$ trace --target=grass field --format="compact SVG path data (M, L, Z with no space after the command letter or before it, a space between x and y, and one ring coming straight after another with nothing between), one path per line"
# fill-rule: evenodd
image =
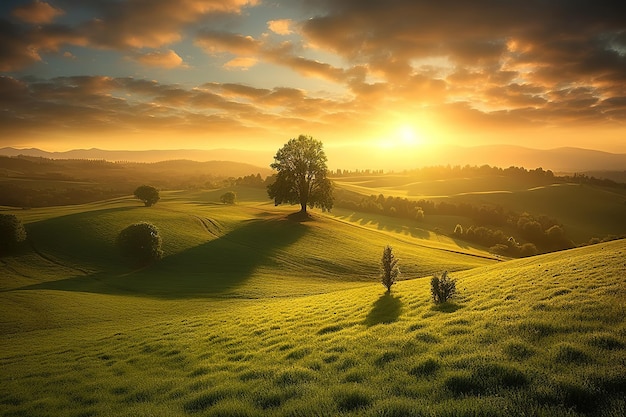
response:
M621 416L626 414L626 240L502 263L482 250L423 228L354 213L314 214L313 221L299 222L290 215L294 208L277 208L264 200L264 190L239 188L237 206L216 204L224 190L164 193L159 204L149 209L128 198L75 206L16 211L28 229L30 245L15 256L0 258L0 416L306 416L310 415L435 416ZM120 229L141 219L159 226L164 242L164 260L146 269L132 270L123 264L112 243ZM429 275L447 269L458 282L459 295L452 303L434 307L429 297ZM384 245L391 244L400 261L403 279L387 294L377 279L379 261Z
M380 194L417 200L447 201L454 203L470 203L474 205L498 205L506 209L520 213L527 212L534 215L545 215L556 219L564 225L568 235L578 244L585 243L594 237L602 238L609 235L626 235L626 188L611 188L549 181L545 178L532 179L501 176L497 178L493 176L439 180L416 181L412 176L399 174L367 177L349 177L335 179L338 187L368 196ZM441 228L449 233L453 231L457 221L469 225L468 220L458 219L443 219L438 215L439 219L430 219L435 222L439 220Z

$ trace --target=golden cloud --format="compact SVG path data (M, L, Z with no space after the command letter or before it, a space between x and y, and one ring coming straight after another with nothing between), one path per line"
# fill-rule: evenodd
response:
M48 3L37 0L26 5L16 7L12 12L12 15L25 22L33 24L51 23L56 17L64 14L65 12L58 8L53 7Z
M291 29L293 22L291 19L280 19L278 20L272 20L267 22L268 28L273 32L279 35L288 35L294 33Z
M175 51L171 50L165 51L157 51L139 55L138 54L135 58L136 61L144 65L155 67L159 67L169 69L184 66L183 60Z

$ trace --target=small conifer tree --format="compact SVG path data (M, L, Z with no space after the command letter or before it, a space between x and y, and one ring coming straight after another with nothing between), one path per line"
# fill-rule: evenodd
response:
M381 261L381 271L382 269L381 278L382 284L387 288L387 292L390 292L391 287L395 282L400 273L400 271L397 265L399 260L394 256L391 246L387 245L384 249Z

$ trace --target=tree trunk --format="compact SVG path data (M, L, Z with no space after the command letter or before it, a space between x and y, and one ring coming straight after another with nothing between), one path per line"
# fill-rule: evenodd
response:
M307 211L307 204L305 203L301 203L301 211L299 212L304 213L308 212Z

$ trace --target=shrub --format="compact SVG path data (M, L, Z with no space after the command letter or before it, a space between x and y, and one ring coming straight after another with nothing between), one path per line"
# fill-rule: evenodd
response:
M160 199L159 192L156 188L146 185L142 185L137 188L134 192L134 196L143 201L145 206L149 207L157 203Z
M539 253L538 250L534 244L530 243L526 243L520 246L520 256L523 257L535 256Z
M423 210L421 207L417 207L415 217L417 221L421 221L424 220L425 215Z
M236 193L232 191L229 191L220 196L220 201L225 204L235 204L236 198Z
M128 259L132 263L139 266L146 265L161 258L163 253L161 248L162 244L162 240L156 227L150 223L140 222L129 226L120 232L116 242L122 255Z
M454 296L456 292L456 280L448 276L448 272L444 271L441 275L435 274L431 280L431 292L433 300L436 304L444 303Z
M497 255L506 255L509 251L509 246L502 244L497 244L489 248L489 251Z
M22 223L15 215L4 214L0 214L0 254L11 251L16 249L18 245L26 239L26 232Z

